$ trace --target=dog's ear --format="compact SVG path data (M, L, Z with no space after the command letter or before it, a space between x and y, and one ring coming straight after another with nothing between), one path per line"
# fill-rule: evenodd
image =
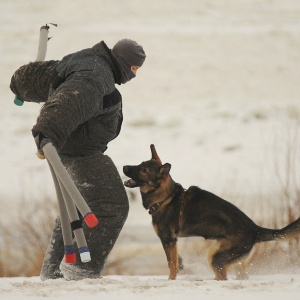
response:
M152 159L153 159L157 161L161 164L161 161L157 153L154 145L152 144L151 143L150 147L152 155Z
M167 163L165 163L165 164L161 166L160 170L160 174L164 176L170 175L169 174L171 168L171 164Z

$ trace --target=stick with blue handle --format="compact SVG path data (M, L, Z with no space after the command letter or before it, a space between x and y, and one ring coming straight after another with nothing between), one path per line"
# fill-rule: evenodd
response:
M39 45L37 54L36 61L44 61L46 56L47 48L48 37L49 29L50 27L46 24L40 28ZM18 106L22 106L24 103L24 101L17 96L15 96L14 101L14 103ZM55 26L57 26L57 24L49 23Z
M89 262L91 259L90 253L87 244L82 227L82 223L80 219L79 218L76 207L69 194L65 188L62 182L59 180L60 189L61 189L63 196L65 200L66 209L71 223L71 229L73 230L77 243L78 249L80 254L80 258L82 262ZM66 253L66 248L65 251Z

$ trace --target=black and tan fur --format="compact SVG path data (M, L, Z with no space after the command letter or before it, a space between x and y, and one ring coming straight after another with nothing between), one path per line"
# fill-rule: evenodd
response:
M208 239L215 240L209 252L208 258L215 275L215 280L226 280L228 268L235 263L247 258L254 244L267 241L288 239L300 235L300 218L282 229L269 229L258 226L246 215L234 205L215 195L196 186L191 186L186 190L172 179L169 173L172 166L168 163L162 164L154 146L151 145L152 158L136 166L124 166L123 171L125 175L131 178L124 183L129 188L140 187L143 205L152 216L152 222L154 229L161 241L166 254L170 272L169 279L176 279L180 263L176 245L178 237L200 236Z

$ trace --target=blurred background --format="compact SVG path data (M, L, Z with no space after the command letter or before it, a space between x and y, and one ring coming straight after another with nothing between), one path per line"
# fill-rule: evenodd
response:
M154 143L163 162L172 163L172 178L184 186L195 185L219 195L237 205L260 225L268 227L282 227L299 217L300 195L299 152L300 90L300 2L296 0L231 0L227 1L207 0L108 0L72 1L0 0L0 89L1 93L0 126L1 145L0 168L0 198L1 202L0 235L0 276L37 276L57 211L55 195L50 174L46 164L35 157L36 148L30 132L41 106L26 102L22 108L13 104L14 96L9 88L10 79L16 69L36 58L40 26L57 22L58 27L50 27L47 59L60 59L65 55L94 45L103 39L110 48L121 38L130 38L143 45L148 58L135 79L128 84L118 87L123 96L124 120L121 135L110 144L106 153L114 160L123 179L122 165L137 164L150 158L149 144ZM151 218L142 206L138 190L127 190L130 200L130 215L119 239L108 260L104 274L167 274L167 265L163 250L151 227ZM289 242L265 244L255 248L249 267L250 272L299 271L299 239ZM207 243L202 238L180 239L180 251L186 264L184 272L202 275L208 271L206 260Z

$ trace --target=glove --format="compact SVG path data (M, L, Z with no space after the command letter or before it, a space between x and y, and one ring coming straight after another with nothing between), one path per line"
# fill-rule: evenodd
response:
M45 159L45 157L44 153L42 149L47 143L51 142L51 139L45 136L41 133L40 133L34 137L36 145L37 145L37 157L40 159Z

